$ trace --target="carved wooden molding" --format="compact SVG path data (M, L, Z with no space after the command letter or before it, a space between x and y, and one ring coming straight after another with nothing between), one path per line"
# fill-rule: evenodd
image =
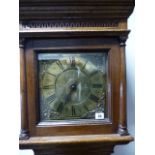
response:
M21 140L20 143L20 149L33 149L35 153L35 155L46 155L44 154L53 155L57 154L70 155L87 155L85 154L94 155L109 155L112 153L113 153L114 146L118 144L126 144L132 141L133 141L133 137L129 136L121 136L117 134L113 134L105 135L102 134L98 135L92 135L72 136L60 136L40 137L31 137L30 139L26 140Z
M29 139L29 131L26 129L21 129L19 138L20 140L24 140Z
M119 37L120 47L125 47L126 45L126 41L128 37L129 36L124 35L126 36L121 36Z
M70 30L72 29L66 30L55 30L57 29L53 30L33 30L29 31L25 30L20 31L19 35L21 36L19 37L30 38L60 38L65 37L63 38L80 37L90 37L88 36L95 37L118 37L119 39L119 36L124 35L128 35L130 31L126 30L109 30L109 31L101 29L95 28L93 29L82 29Z
M29 145L30 150L32 146L35 146L35 148L40 147L40 145L44 144L48 145L61 144L77 144L84 143L82 144L93 143L115 143L119 144L124 143L129 143L129 142L134 140L132 136L121 136L118 134L98 134L94 135L81 135L63 136L57 136L39 137L30 137L30 139L28 140L24 140L20 141L20 148L28 147L27 146L28 143Z
M29 19L57 19L61 20L64 19L70 20L76 19L101 19L99 20L112 18L113 19L127 19L128 16L132 13L134 5L134 0L83 0L34 0L36 1L28 0L20 0L20 4L19 8L20 14L20 20Z
M24 48L25 42L25 38L19 38L19 48Z
M93 28L97 27L104 28L116 28L118 27L118 23L117 21L109 22L86 22L88 21L84 22L68 22L70 21L66 22L58 21L57 22L53 21L31 21L27 22L21 22L20 25L20 30L33 30L38 29L36 30L40 29L42 30L46 29L50 29L65 28L71 28L69 29L76 28L87 28L85 27L89 28L93 27Z

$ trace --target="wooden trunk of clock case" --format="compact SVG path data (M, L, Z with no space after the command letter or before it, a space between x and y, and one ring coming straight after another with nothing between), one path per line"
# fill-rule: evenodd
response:
M55 145L45 149L46 148L41 149L43 148L38 149L34 149L35 155L111 155L112 152L113 154L113 150L114 146L112 143L111 145L107 144L97 144L99 143L95 144L96 143L92 144L84 144L68 145L70 146L66 145L61 146L59 145Z
M89 134L98 134L117 133L118 129L119 111L119 104L120 72L120 58L121 60L119 41L118 39L106 38L68 38L66 39L62 38L57 39L40 39L32 40L30 39L27 43L25 47L26 63L26 68L27 90L28 118L29 134L32 136L43 136L64 135L68 135ZM72 51L77 50L84 50L84 49L88 50L109 49L109 74L108 83L109 87L108 98L109 118L109 122L102 123L96 124L88 124L82 125L78 124L58 125L53 124L49 125L39 126L39 103L38 87L37 74L37 60L36 56L37 52L35 51L42 51L50 50L51 52L68 50Z

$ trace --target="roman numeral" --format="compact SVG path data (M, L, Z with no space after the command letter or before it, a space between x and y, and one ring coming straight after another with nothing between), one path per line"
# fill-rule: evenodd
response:
M73 105L71 108L72 112L72 116L75 116L76 114L75 107Z
M51 89L55 88L55 85L46 85L41 88L43 89Z
M56 61L57 64L61 70L64 70L64 68L61 62L62 61L57 60L59 61Z
M88 62L87 60L86 62L83 66L82 69L83 71L86 66Z
M96 96L92 94L91 94L89 98L93 101L96 102L98 102L99 98Z
M52 76L56 77L56 75L48 72L45 72L48 74Z
M47 63L43 61L42 63L43 67L43 70L46 71L48 67Z
M104 86L101 84L92 84L92 87L95 88L102 88Z
M49 96L46 100L47 103L50 103L54 101L56 97L56 96L57 95L53 94Z
M75 67L76 63L75 59L76 58L72 57L70 59L69 57L71 67Z

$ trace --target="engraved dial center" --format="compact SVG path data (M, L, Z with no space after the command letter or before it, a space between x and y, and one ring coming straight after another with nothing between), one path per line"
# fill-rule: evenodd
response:
M64 102L66 104L77 104L82 103L89 97L90 93L90 81L87 75L83 73L80 69L74 68L70 68L72 69L68 69L60 74L58 77L56 81L56 96L57 94L58 98L61 98L61 102Z
M74 92L75 91L77 90L77 85L78 84L75 83L71 84L69 88L70 88L70 90Z

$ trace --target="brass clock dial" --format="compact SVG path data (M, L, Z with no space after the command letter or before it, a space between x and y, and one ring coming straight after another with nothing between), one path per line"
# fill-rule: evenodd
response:
M95 119L95 114L99 106L99 104L102 105L101 111L104 112L104 103L102 104L100 100L102 96L106 91L106 54L94 54L90 53L84 54L49 54L51 53L46 54L40 53L39 56L39 69L40 103L40 108L41 120L56 120L79 119Z

